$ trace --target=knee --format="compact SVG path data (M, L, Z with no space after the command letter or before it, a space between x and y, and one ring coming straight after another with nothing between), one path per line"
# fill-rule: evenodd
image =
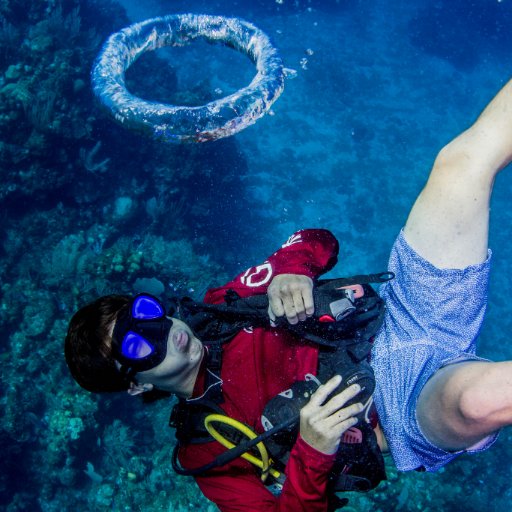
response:
M488 417L490 412L490 404L488 399L486 399L484 391L475 384L462 390L459 397L458 404L458 412L462 421L469 425L477 423L480 423Z
M486 179L490 176L494 176L499 168L499 164L492 149L492 142L482 135L481 130L473 126L459 135L440 150L435 160L434 169L452 170L465 175L473 176L477 179Z
M449 424L463 426L478 423L489 414L491 403L489 399L487 386L481 386L488 371L488 367L490 363L477 361L466 361L444 367L433 376L424 388L425 395L429 400L429 407L435 407L441 417L447 419Z
M474 375L470 382L465 383L460 393L459 406L459 411L465 423L469 425L480 425L489 430L494 430L505 424L509 424L512 418L512 380L507 374L510 370L510 363L481 363L475 367L478 371L478 375Z
M464 133L444 146L438 153L435 160L434 169L455 169L458 171L473 167L470 164L474 161L474 157L471 146L468 140L469 136Z

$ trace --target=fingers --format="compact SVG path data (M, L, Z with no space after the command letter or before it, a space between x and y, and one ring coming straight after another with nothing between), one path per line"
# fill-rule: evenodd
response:
M277 325L276 320L276 316L270 304L269 303L268 312L269 317L270 321L270 324L272 327L276 327Z
M349 401L357 395L361 390L360 386L357 384L350 386L339 393L333 396L330 400L326 401L330 394L338 387L342 380L341 375L336 375L324 384L320 386L311 397L309 404L315 407L322 406L323 411L326 416L330 415L345 405Z
M309 404L322 405L330 394L332 393L341 382L343 378L339 375L335 375L324 384L319 386L317 390L312 394Z
M331 430L333 434L340 436L349 428L357 423L358 421L357 415L363 410L363 406L360 402L339 410L325 418L325 424L326 428Z
M269 310L277 317L281 317L285 316L290 324L295 324L306 319L314 313L313 288L313 282L311 278L302 275L288 274L282 274L274 277L268 289L269 305Z
M360 402L344 408L345 404L359 393L361 387L356 384L349 387L329 399L330 394L337 388L341 381L341 376L335 376L317 389L306 406L302 408L300 430L302 438L312 446L323 453L335 453L338 448L342 434L357 423L356 415L363 411L363 406Z
M307 290L304 291L302 295L303 302L306 316L309 317L313 315L314 311L313 287L313 282L309 277L309 284Z

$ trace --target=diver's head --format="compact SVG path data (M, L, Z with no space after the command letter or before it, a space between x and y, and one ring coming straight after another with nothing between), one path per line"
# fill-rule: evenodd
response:
M113 354L111 330L118 314L127 309L130 301L130 297L115 295L109 295L100 298L80 309L71 319L65 341L65 355L68 366L72 375L79 385L88 391L97 392L111 392L128 390L130 383L126 377L120 373Z
M81 386L90 391L118 391L127 390L133 395L156 388L186 396L191 394L203 354L203 346L184 322L166 315L165 308L158 299L148 294L139 294L133 298L112 295L101 298L78 311L71 320L65 346L66 360L73 376Z

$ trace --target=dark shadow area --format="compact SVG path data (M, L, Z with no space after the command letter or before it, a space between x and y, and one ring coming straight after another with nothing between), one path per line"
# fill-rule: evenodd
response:
M512 11L506 2L479 0L443 0L439 2L426 1L424 5L412 19L409 24L410 36L412 43L427 53L449 61L455 67L462 70L471 69L478 65L482 56L486 53L503 56L507 56L512 43L512 37L510 29L512 22Z

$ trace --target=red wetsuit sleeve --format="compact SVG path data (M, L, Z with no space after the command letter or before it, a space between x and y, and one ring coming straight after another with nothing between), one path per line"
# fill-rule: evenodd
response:
M327 490L328 476L336 455L327 455L317 451L299 437L292 451L285 471L286 479L280 495L274 495L264 486L257 472L251 464L241 459L232 462L222 468L214 471L207 477L196 477L196 481L204 495L218 506L221 512L326 512L328 508L328 495ZM212 452L220 452L212 442L207 445L190 445L184 449L187 460L194 460L194 466L211 461Z
M263 263L249 269L235 277L232 281L221 287L209 290L204 298L204 302L217 304L223 302L226 291L230 289L235 291L242 297L265 293L273 277L280 274L296 274L305 275L314 279L333 268L337 261L339 245L335 237L330 231L323 229L306 229L295 232L280 249L273 254Z

